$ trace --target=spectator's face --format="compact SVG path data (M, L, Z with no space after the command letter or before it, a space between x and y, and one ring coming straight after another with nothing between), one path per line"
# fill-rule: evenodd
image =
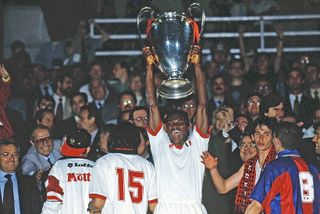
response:
M42 66L35 66L33 69L33 74L36 79L37 83L39 84L46 79L46 72Z
M99 141L98 145L101 151L106 152L104 153L108 153L108 140L110 133L108 132L103 132L98 136L100 137L100 141Z
M314 122L319 122L320 120L320 109L318 109L315 111L314 118Z
M101 100L105 99L106 94L106 90L104 85L98 80L93 80L92 82L91 80L90 88L92 97L96 100Z
M121 67L120 63L116 63L118 64L115 64L114 69L113 67L112 73L114 77L114 78L118 79L122 78L122 76L126 73L126 69Z
M272 132L267 126L263 125L260 125L255 128L254 136L254 140L256 144L258 151L265 151L271 147L272 143L273 134Z
M52 151L53 147L53 142L52 138L49 133L48 130L44 129L39 129L38 127L33 133L33 138L32 142L36 149L38 153L39 153L44 156L48 156Z
M289 76L287 82L288 86L290 91L297 90L301 91L302 89L302 88L304 81L302 77L300 72L296 71L291 71L289 74Z
M138 127L145 128L147 128L148 122L148 118L147 111L142 109L141 110L137 110L133 112L133 124Z
M220 78L221 77L217 78L212 82L212 89L213 95L224 95L225 91L225 86L224 79L222 77Z
M236 118L235 121L236 125L241 131L243 133L248 124L248 120L247 118L243 116L240 116Z
M206 71L208 78L210 79L215 75L219 73L219 67L217 62L213 61L209 63Z
M64 94L68 96L72 93L73 83L72 79L68 77L65 77L61 85L61 90Z
M315 82L319 81L320 77L320 73L318 68L315 66L308 66L306 70L306 81L308 81L310 83L317 83Z
M134 98L130 95L125 95L127 94L123 95L120 99L119 107L121 111L130 110L132 110L135 106Z
M229 71L232 76L235 77L242 77L245 73L243 68L241 64L242 63L235 61L237 62L233 62L230 67L230 71Z
M226 55L224 51L216 51L214 54L214 60L219 64L221 65L225 63L226 59Z
M19 163L19 154L16 146L12 145L2 145L0 148L0 170L6 173L14 173Z
M192 99L190 100L184 101L182 105L181 106L181 110L182 110L188 114L189 121L193 121L192 120L195 114L196 110L196 102Z
M269 108L267 113L264 115L270 118L275 118L278 122L283 120L284 116L284 114L283 103L281 102L278 106L272 107Z
M101 78L103 73L103 70L101 66L102 65L96 64L92 66L89 72L90 79L91 78Z
M86 104L84 98L82 96L76 95L78 96L74 96L71 103L73 113L78 116L79 116L80 111L81 107L85 105Z
M88 133L90 129L91 131L91 129L95 124L95 118L93 117L89 118L89 114L88 110L82 110L84 111L80 111L80 116L79 114L80 119L79 124L78 123L80 129L81 128L82 128L88 131Z
M268 70L268 58L265 56L260 56L258 59L257 65L258 69L257 72L260 74L266 74Z
M38 108L40 108L37 110L44 109L48 109L52 110L53 108L53 104L50 100L42 99L39 104Z
M188 125L190 124L186 124L182 116L178 115L174 115L169 118L165 125L165 129L169 136L171 143L178 145L183 145L183 143L187 140L188 134Z
M129 86L131 91L136 92L140 92L142 91L142 87L143 87L142 81L140 76L137 76L133 77L131 81Z
M252 116L256 116L259 115L259 109L261 100L260 97L256 96L252 96L248 99L247 106L247 110L248 114Z
M262 81L259 81L256 83L255 92L264 95L262 96L266 96L270 94L271 92L272 94L272 89L270 84L269 82L265 80L260 80Z
M257 149L254 142L251 138L250 136L244 136L242 140L240 146L239 144L240 152L240 156L243 162L244 162L255 156L257 153Z
M41 121L37 120L37 124L39 125L43 125L47 127L51 130L53 130L54 124L54 116L51 112L48 112L44 113L44 115Z
M312 141L315 145L315 152L318 154L320 154L320 127L315 130L315 135L312 140Z

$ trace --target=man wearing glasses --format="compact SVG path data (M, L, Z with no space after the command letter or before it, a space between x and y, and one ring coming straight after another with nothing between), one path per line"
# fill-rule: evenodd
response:
M2 139L4 140L0 140L0 187L1 189L0 194L1 198L0 203L0 213L11 214L18 214L22 213L27 214L31 214L40 213L41 209L41 203L40 194L37 188L35 181L31 177L23 175L17 170L18 165L19 161L19 148L17 144L11 140L7 139Z
M210 171L213 183L216 187L218 192L223 194L227 193L238 186L237 193L235 203L236 211L242 213L243 213L250 202L250 195L259 178L261 173L266 165L271 161L275 159L276 154L275 149L272 143L273 135L276 124L276 122L273 118L261 117L254 122L254 132L252 136L254 140L258 153L253 157L247 160L235 174L226 179L221 176L218 170L218 159L214 157L209 153L207 152L203 154L202 159L203 163Z
M60 151L61 141L52 139L50 130L46 126L40 125L33 130L30 141L32 145L22 160L22 172L26 175L33 176L38 184L39 188L44 192L43 186L47 176L52 166L61 156Z

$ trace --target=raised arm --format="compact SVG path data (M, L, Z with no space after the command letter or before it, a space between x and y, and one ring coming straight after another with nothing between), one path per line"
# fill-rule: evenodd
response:
M206 89L205 76L201 69L200 58L201 50L200 46L196 45L194 45L191 51L190 56L190 61L193 65L194 63L195 71L195 82L198 99L198 104L195 116L196 127L200 129L200 130L203 134L207 134L208 130L208 126L207 105L207 94Z
M281 63L283 52L283 30L281 26L280 25L276 25L275 28L278 37L277 52L276 57L274 63L274 72L275 74L279 74L280 70Z
M219 193L223 194L227 193L238 186L243 174L244 166L241 167L236 173L229 177L230 178L225 179L221 176L217 168L218 166L218 160L217 158L212 156L209 152L204 152L201 157L202 159L202 163L210 170L211 178L212 176L212 181L214 184L218 192Z
M240 25L239 28L239 46L241 59L244 61L245 65L245 71L248 73L250 69L250 66L248 58L246 54L244 42L244 37L245 27L244 25Z
M151 131L155 132L157 128L161 121L161 117L159 109L157 105L155 91L154 80L153 71L152 67L155 60L155 58L152 54L149 47L145 47L143 50L144 55L146 59L146 96L149 108L149 122L148 126Z

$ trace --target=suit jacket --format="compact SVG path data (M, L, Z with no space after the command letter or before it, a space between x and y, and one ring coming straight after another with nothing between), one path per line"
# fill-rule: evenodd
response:
M291 106L290 102L289 95L287 95L284 100L284 107L285 115L292 114L296 116L298 120L304 122L304 128L310 127L312 124L312 118L315 107L313 103L313 100L304 95L302 95L301 100L299 104L299 113L297 114L295 114Z
M99 148L98 144L100 140L100 131L98 131L90 147L90 152L88 154L88 159L94 161L95 161L101 156L101 152Z
M17 179L18 185L18 189L20 208L21 214L39 214L41 213L42 203L39 190L38 189L34 179L32 177L24 175L19 172L16 172ZM3 207L2 200L0 200L0 212L1 214L4 212L2 211Z
M74 116L73 116L69 118L61 121L57 123L57 124L54 129L53 133L53 137L56 139L62 139L62 136L63 138L65 134L73 130L76 130L77 128L77 124Z
M26 175L30 175L31 172L34 172L40 169L49 169L50 167L50 163L49 165L48 161L41 157L40 158L40 154L37 151L34 146L31 146L30 148L22 160L22 173ZM52 154L54 158L54 162L60 158L61 156L60 149L61 145L61 141L59 140L54 140L53 143L53 149L51 153Z
M118 115L119 110L116 102L113 100L108 96L108 97L105 101L102 107L102 109L100 109L101 115L101 121L105 123L110 123L116 120ZM95 101L94 101L89 104L90 105L91 105L97 108Z

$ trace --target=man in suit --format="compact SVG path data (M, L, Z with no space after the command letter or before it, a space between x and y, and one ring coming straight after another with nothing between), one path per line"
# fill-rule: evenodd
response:
M33 176L43 194L45 194L44 189L44 183L50 170L52 166L61 156L60 152L61 142L60 140L53 140L50 129L47 127L42 125L38 125L33 131L30 140L30 142L32 145L25 155L22 160L22 172L26 175Z
M72 92L73 88L72 76L70 73L66 72L62 72L62 73L57 75L54 82L54 88L55 90L53 96L54 99L56 104L54 110L55 115L57 121L62 121L60 120L66 119L72 116L72 111L70 103L70 98L69 98Z
M20 214L18 213L27 214L37 214L41 212L41 203L40 194L34 181L31 177L23 175L17 170L19 161L19 148L17 144L11 140L7 139L0 140L0 187L1 189L0 193L1 197L0 204L0 213L11 214Z
M98 144L100 140L100 132L99 130L101 118L99 110L94 106L92 105L85 105L81 107L79 117L80 115L80 121L79 119L78 127L84 129L91 135L90 146L90 151L88 154L88 159L95 161L97 160L99 153L99 149Z
M116 93L109 89L106 84L102 79L96 78L90 82L90 92L93 98L93 101L89 104L95 107L99 110L101 114L101 118L104 123L116 123L117 116L118 114L117 97Z
M286 115L291 114L295 115L298 121L298 122L302 122L304 123L303 127L307 128L308 127L312 124L312 112L314 111L314 107L312 99L309 98L302 93L303 91L304 80L303 75L301 71L296 69L292 69L288 74L287 80L287 84L289 93L288 94L285 98L284 101L284 110Z
M61 139L68 131L72 131L77 130L77 121L78 123L80 119L79 116L81 107L87 104L88 100L87 101L87 96L85 93L79 92L77 92L73 94L70 99L71 103L71 106L73 114L70 118L63 120L57 123L56 127L54 131L54 136L59 139Z

